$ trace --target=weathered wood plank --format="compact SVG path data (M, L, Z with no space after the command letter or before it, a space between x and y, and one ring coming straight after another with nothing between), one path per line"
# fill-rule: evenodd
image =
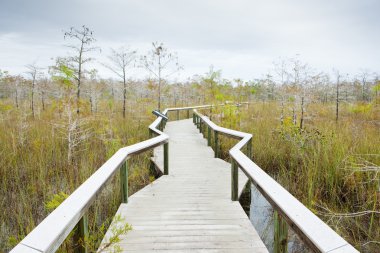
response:
M122 204L117 213L134 228L126 235L121 237L121 242L117 245L122 248L123 252L151 252L164 250L170 252L267 252L266 248L238 202L231 200L231 164L215 157L214 153L190 119L173 122L168 122L165 131L170 136L169 143L169 163L170 173L161 177L151 184L128 198L128 204ZM154 161L158 167L164 168L163 148L159 147L154 150ZM238 178L238 193L242 192L247 181L247 177L239 169ZM106 242L110 235L109 230L103 242Z

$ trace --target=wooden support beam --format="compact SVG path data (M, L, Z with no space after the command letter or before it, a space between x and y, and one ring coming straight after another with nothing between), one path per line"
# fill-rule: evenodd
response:
M274 211L274 253L287 253L288 251L287 239L288 235L288 226L286 222L277 211Z
M236 162L232 159L231 160L231 200L233 201L237 201L238 199L238 166Z
M210 146L211 146L211 128L209 125L207 128L207 145Z
M219 154L219 149L218 136L218 132L216 131L214 131L214 150L215 158L218 158Z
M248 141L247 146L247 152L246 156L247 155L249 159L253 160L252 155L252 138Z
M164 144L164 175L168 175L169 173L169 143L165 143L167 144Z
M85 238L88 238L89 233L88 232L88 218L87 214L84 214L78 223L76 227L74 236L74 240L77 245L74 250L75 253L86 253L89 251L88 250L85 244Z
M125 161L125 162L120 168L120 179L121 197L121 202L124 203L128 203L128 170L127 161Z

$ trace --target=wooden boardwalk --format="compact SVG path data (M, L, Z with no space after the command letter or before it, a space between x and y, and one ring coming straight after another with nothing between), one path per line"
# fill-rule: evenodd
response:
M128 198L128 204L121 204L117 213L134 228L127 235L121 236L121 240L117 245L125 252L261 252L268 252L238 201L231 201L231 165L223 160L214 158L214 153L191 120L191 119L168 122L164 132L170 136L169 153L169 175L163 176ZM239 170L239 192L241 192L248 178ZM158 165L162 164L162 151L158 147L155 151L156 161ZM109 229L102 243L106 243L111 233ZM113 246L109 250L113 250Z
M54 253L72 232L76 241L80 242L88 238L88 210L107 183L119 171L120 179L121 203L127 203L121 205L114 220L103 241L99 251L148 252L268 252L238 202L238 196L247 181L246 175L274 208L274 247L276 252L286 252L288 228L292 227L305 244L313 251L334 253L343 252L358 253L358 251L251 160L252 134L242 132L218 126L196 110L214 107L211 105L164 109L163 114L176 111L178 120L181 111L187 111L187 118L193 110L193 121L202 129L206 129L208 137L212 135L216 154L218 157L220 142L218 135L223 135L240 141L228 151L233 165L215 158L213 150L207 146L205 141L190 120L185 120L168 123L164 133L159 130L163 124L162 117L158 117L149 127L149 132L153 137L147 140L121 148L11 250L11 253ZM127 161L128 157L153 149L155 154L154 162L163 169L165 175L132 196L128 199L128 184ZM132 231L121 237L115 246L115 241L105 251L103 246L107 246L112 233L119 226L115 220L120 220L119 216L134 227ZM74 250L81 253L89 252L84 244Z

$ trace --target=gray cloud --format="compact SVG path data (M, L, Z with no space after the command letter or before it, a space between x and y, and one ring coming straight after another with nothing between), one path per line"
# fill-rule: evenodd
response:
M380 2L376 0L339 0L331 1L271 0L267 1L247 0L228 1L224 0L214 0L204 1L198 0L186 1L164 0L159 1L149 0L116 0L110 1L88 0L44 1L13 0L0 2L0 68L15 71L22 71L25 65L37 59L43 65L51 64L50 58L64 54L67 50L61 46L64 44L62 31L72 26L86 25L93 29L99 45L105 49L99 59L104 60L108 48L124 44L140 48L141 53L148 49L151 41L163 41L172 49L178 52L180 60L185 67L182 77L206 72L209 65L214 64L216 68L221 68L226 77L241 77L246 79L260 76L270 69L273 60L280 56L293 56L298 53L306 61L316 68L327 71L334 67L344 72L355 72L362 68L368 68L374 71L379 71L380 50L377 45L380 40L379 26L380 18L377 12L380 8Z

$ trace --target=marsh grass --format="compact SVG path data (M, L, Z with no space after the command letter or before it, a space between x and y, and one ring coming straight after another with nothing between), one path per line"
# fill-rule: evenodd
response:
M280 121L281 107L279 102L258 102L235 109L221 108L214 111L213 120L222 125L229 128L239 129L253 134L253 160L264 170L268 173L309 208L358 249L364 252L379 252L380 232L380 137L380 110L379 106L362 104L352 105L342 105L341 110L340 120L335 122L334 106L327 104L308 104L304 130L300 129L298 123L293 125L291 108L286 108L283 126ZM237 142L223 137L221 142L223 158L228 160L228 150Z
M148 132L147 127L154 118L147 109L152 105L145 103L132 102L127 106L130 108L125 119L119 111L115 111L115 105L104 101L99 106L99 112L92 114L88 110L83 110L81 117L85 118L91 136L85 139L76 151L72 163L68 162L67 155L67 142L64 128L59 127L57 123L65 121L64 115L52 104L45 112L38 112L34 120L30 115L23 113L23 107L17 110L11 106L1 113L0 124L0 174L1 178L0 199L2 210L0 214L0 252L7 252L14 246L49 214L52 208L47 208L46 204L57 198L57 194L70 194L121 147L133 144L148 138ZM119 172L112 179L103 190L89 210L89 231L93 233L113 217L120 203ZM128 160L130 195L149 183L152 178L149 171L149 158L147 154L141 154ZM60 248L60 252L71 252L73 246L72 242L67 242ZM63 200L58 198L58 202Z
M308 104L306 113L305 126L301 131L298 122L294 126L292 118L292 105L286 106L283 124L280 123L281 105L277 102L255 102L248 106L236 107L220 107L201 111L218 124L231 128L253 133L253 160L309 208L358 249L364 252L378 252L380 237L379 201L380 197L379 172L380 160L380 110L377 104L342 104L341 109L340 120L336 123L333 104ZM66 121L58 102L52 102L45 111L37 110L34 120L28 112L27 105L23 105L18 109L14 108L9 101L0 101L0 174L1 178L0 201L2 208L0 215L0 252L6 252L15 245L52 211L45 205L62 193L67 195L71 193L120 148L147 139L148 135L147 127L154 118L151 114L152 102L137 99L127 105L128 111L124 120L119 105L112 101L102 100L99 104L97 113L90 113L89 106L84 103L83 116L86 120L86 125L90 130L90 137L84 140L76 151L72 164L67 159L67 142L64 131L58 124ZM92 245L99 245L103 232L98 230L108 226L120 203L119 177L117 172L98 197L88 212L90 234L97 235ZM149 170L149 154L145 153L131 158L128 162L130 194L136 192L154 179ZM228 151L237 141L221 136L221 158L228 160ZM60 247L60 252L71 252L75 246L69 239ZM180 119L187 118L187 112L180 113ZM176 113L170 113L170 120L176 120Z

